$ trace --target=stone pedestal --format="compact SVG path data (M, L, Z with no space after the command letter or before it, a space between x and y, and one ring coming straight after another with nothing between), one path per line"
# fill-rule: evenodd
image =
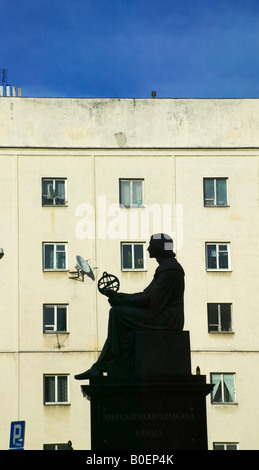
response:
M134 359L134 367L127 371L123 365L112 362L108 364L108 375L90 380L90 385L82 385L82 393L91 400L91 450L142 450L146 451L171 450L207 450L206 396L212 391L213 385L207 385L205 376L191 374L191 361L189 331L178 332L169 330L140 330L135 332Z
M82 385L82 393L91 400L91 450L97 450L193 450L207 450L206 397L212 389L212 385L207 385L205 376L182 375L178 376L146 376L104 377L91 380L89 385Z

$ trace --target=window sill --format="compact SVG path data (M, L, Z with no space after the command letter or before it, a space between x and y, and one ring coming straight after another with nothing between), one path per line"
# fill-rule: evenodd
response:
M43 331L43 334L46 335L51 335L62 334L67 335L71 333L68 331Z
M231 206L229 205L208 205L204 204L204 207L207 208L228 208Z
M232 269L215 269L207 268L206 271L209 272L232 272Z
M122 268L121 271L124 272L147 272L147 269L143 268L145 269L132 269Z
M208 331L209 334L224 335L232 335L236 333L233 331Z
M138 208L136 209L140 208L144 208L146 207L142 204L135 204L125 205L121 203L120 202L119 206L121 209L125 209Z
M219 405L230 406L228 405L233 406L233 405L235 406L239 404L236 402L211 402L212 405L217 405L215 406Z
M71 406L71 403L69 402L45 402L44 405L45 406Z
M58 205L48 204L50 205L46 204L42 204L42 207L55 208L61 208L68 207L68 206L67 202L66 204Z
M66 268L64 269L43 269L43 272L68 272L70 271Z

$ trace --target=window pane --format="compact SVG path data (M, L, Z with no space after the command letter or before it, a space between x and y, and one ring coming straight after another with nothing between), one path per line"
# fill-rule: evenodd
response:
M208 304L208 323L209 331L217 331L219 330L218 311L218 304Z
M236 401L235 400L235 392L234 375L232 374L224 374L223 381L224 379L224 402L228 402L228 403Z
M216 250L216 245L207 245L207 257L208 269L217 269L217 265Z
M56 268L59 269L65 269L66 267L66 258L65 245L57 245L56 248Z
M222 269L228 269L229 265L228 260L228 249L227 245L219 245L219 268Z
M226 450L237 450L237 444L233 443L230 443L226 444Z
M67 330L66 323L66 314L67 310L66 306L58 306L57 309L57 331L65 331Z
M44 245L44 268L47 269L53 269L54 267L54 245Z
M64 252L65 250L65 245L57 245L56 248L57 251L60 252Z
M132 184L132 203L136 205L141 205L142 203L142 181L133 181Z
M67 390L67 376L58 376L58 402L66 402L68 401Z
M225 450L225 447L223 443L213 443L213 450Z
M122 180L124 181L120 181L120 203L124 205L125 206L130 206L131 201L130 198L130 181L128 180Z
M231 331L231 304L222 304L220 305L221 317L221 331Z
M215 403L219 402L219 403L223 401L222 393L221 380L221 374L212 374L211 377L211 383L214 384L215 384L212 393L212 401Z
M55 180L55 204L58 205L64 205L65 203L65 181L63 180Z
M57 450L62 450L60 451L65 450L69 450L69 448L68 444L58 444L57 446Z
M42 204L45 205L53 205L53 198L52 200L51 195L50 191L52 187L53 189L53 182L52 180L48 180L44 179L46 180L42 180Z
M143 269L144 267L143 250L143 245L134 245L134 268L137 269Z
M205 205L214 205L215 203L214 184L214 179L210 179L206 178L204 181L204 193Z
M43 313L44 331L54 331L54 306L44 306Z
M226 179L217 179L216 182L217 200L217 205L223 205L223 206L227 205L227 183Z
M228 249L228 247L225 243L225 245L220 244L222 245L219 245L219 250L223 252L225 251L226 253Z
M122 245L122 251L123 249L122 256L122 266L123 268L132 269L132 246L130 245L124 245L126 244Z
M53 376L49 376L45 377L45 402L55 402L55 377Z
M59 269L65 269L66 267L66 258L65 253L57 253L56 256L56 268Z

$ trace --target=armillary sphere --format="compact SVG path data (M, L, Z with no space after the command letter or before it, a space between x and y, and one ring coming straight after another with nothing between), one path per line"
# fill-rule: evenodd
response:
M98 289L101 294L108 296L113 292L117 292L119 289L120 285L119 281L117 277L106 272L104 272L102 277L99 279L98 284Z

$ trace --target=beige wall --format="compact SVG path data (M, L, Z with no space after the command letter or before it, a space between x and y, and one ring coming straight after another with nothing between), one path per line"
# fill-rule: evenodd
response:
M204 325L205 310L199 311L200 306L193 304L192 299L195 292L207 302L216 302L219 298L223 302L233 302L234 313L233 322L235 333L235 338L220 338L232 349L234 343L237 349L247 347L247 338L249 334L249 347L256 350L258 342L257 338L258 318L254 313L255 306L258 302L257 278L256 273L258 265L258 245L259 233L257 191L257 168L258 158L250 156L231 157L226 156L210 157L208 163L205 157L189 157L177 159L177 177L178 199L184 203L184 226L183 263L188 266L187 277L187 288L186 309L190 312L188 323L193 334L193 347L197 348L199 343L213 347L213 343L219 341L217 337L208 335L206 329L201 327L200 322ZM203 176L227 176L229 180L229 197L230 207L218 208L204 208L202 198L202 182ZM231 242L231 272L206 272L205 267L205 241ZM193 316L198 318L197 322L192 320ZM191 188L187 192L183 189L187 187ZM191 176L191 185L187 182ZM200 191L195 190L199 187Z
M120 277L121 291L130 292L141 291L151 280L157 263L146 257L146 270L139 272L121 272L120 241L141 241L148 245L149 236L160 227L153 225L151 206L171 207L170 220L166 225L176 241L177 258L186 270L185 329L190 330L193 374L198 364L209 382L210 372L236 372L237 405L212 405L208 396L208 424L210 449L213 441L237 441L242 449L257 449L257 416L253 404L258 386L255 376L258 359L258 293L257 284L259 263L258 182L258 145L257 100L70 100L3 98L0 102L0 192L0 247L4 247L5 255L0 262L1 301L0 362L2 374L6 377L0 393L2 424L0 428L0 449L8 448L10 421L26 419L26 448L41 449L44 443L66 442L70 439L76 449L90 448L90 404L81 394L80 385L72 376L90 367L106 339L109 306L106 299L97 292L97 283L86 278L84 283L69 279L69 272L42 272L42 241L68 242L68 270L74 270L77 254L88 259L98 280L105 270ZM70 404L63 406L43 406L43 377L44 373L65 373L70 375ZM69 334L47 335L42 332L42 303L69 303ZM207 328L207 302L233 302L233 334L209 334ZM203 177L226 176L229 180L229 207L205 208L203 204ZM41 206L41 178L54 176L67 178L68 206L51 208ZM231 242L231 272L206 272L205 263L205 241ZM144 209L119 209L119 178L144 178ZM132 235L133 220L140 222L142 214L148 214L144 232L140 224ZM84 234L89 222L96 229L95 237ZM85 211L86 206L94 211L93 221ZM123 229L120 237L118 227Z

